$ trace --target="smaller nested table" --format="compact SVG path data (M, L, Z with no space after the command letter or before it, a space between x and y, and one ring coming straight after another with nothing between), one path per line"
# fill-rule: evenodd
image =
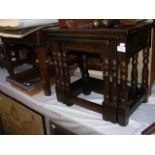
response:
M43 88L44 92L45 95L47 96L51 95L50 82L48 78L48 68L46 62L46 55L48 48L48 40L44 34L42 29L48 26L43 26L39 27L36 27L24 29L14 30L6 32L7 33L7 37L0 36L3 42L5 47L5 51L7 67L8 72L10 76L13 76L14 74L14 69L13 64L11 60L11 50L17 50L21 47L24 46L28 48L32 51L30 52L35 52L37 56L39 66L40 70L40 75ZM35 58L31 56L27 59L33 63L35 63ZM10 34L10 38L9 36ZM54 70L53 71L54 73Z
M51 40L53 48L53 58L55 63L56 71L56 87L57 99L62 102L68 105L72 105L75 104L100 113L103 115L103 119L110 121L114 123L118 122L119 124L124 126L128 124L129 116L142 102L147 102L148 96L148 71L149 53L149 49L151 45L151 33L152 23L147 23L143 22L133 26L122 26L115 28L105 28L101 29L87 28L74 28L70 29L66 28L60 28L53 30L50 29L46 30L47 35ZM70 54L73 54L77 56L77 58L81 72L81 79L80 79L72 83L71 84L69 72L68 59ZM77 96L81 93L88 95L92 92L90 91L94 91L104 95L104 100L102 105L97 104L80 98ZM89 76L88 70L89 68L89 64L94 65L94 69L99 64L100 68L103 73L103 81ZM143 49L143 62L138 62L143 65L142 75L138 75L137 67L138 61L138 53ZM128 65L131 58L132 60L132 70L131 75L128 75ZM94 63L90 64L89 58L93 59L94 58L98 60L96 64ZM142 80L141 83L138 83L138 76L142 76ZM128 76L131 76L131 81L128 81Z

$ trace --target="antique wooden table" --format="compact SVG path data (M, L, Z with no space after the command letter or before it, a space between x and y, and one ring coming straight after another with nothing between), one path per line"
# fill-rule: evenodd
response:
M47 35L51 40L53 48L53 58L55 63L56 71L56 87L57 99L62 102L68 105L78 104L78 105L103 114L103 119L110 121L114 123L118 122L119 124L124 126L128 124L129 116L142 102L147 102L148 96L148 75L149 49L151 45L151 33L152 23L142 22L144 23L139 23L133 26L122 26L111 28L102 28L98 29L92 28L58 28L54 30L46 30ZM77 56L77 58L81 72L81 79L71 83L70 79L68 63L68 57L71 53ZM100 68L103 73L103 80L95 79L97 78L90 77L88 71L90 62L89 59L97 58L100 64ZM97 104L80 98L79 99L78 95L83 92L84 94L89 95L91 91L95 91L104 95L104 100L102 105ZM142 75L142 80L139 84L137 80L138 76L137 68L138 60L137 62L138 52L143 49L143 62L141 62L143 66ZM128 66L130 58L132 59L132 70L131 75L128 75ZM128 81L128 76L131 76L131 81ZM92 62L93 66L97 65Z
M23 37L16 38L10 37L1 37L2 40L5 46L5 50L7 66L7 69L10 75L14 75L14 69L13 64L11 60L11 54L10 56L12 45L14 45L14 47L23 46L21 45L27 46L32 48L35 53L36 51L38 62L39 60L40 75L44 92L45 95L47 96L51 95L50 84L48 77L48 73L46 61L46 56L47 50L48 40L44 34L43 33L43 29L39 29L35 31L34 32L27 35ZM17 32L15 31L11 31L14 32L18 37L18 34L21 34L21 36L25 33L27 33L27 31L31 31L37 28L29 28L30 30L22 29L17 30ZM34 58L30 58L28 59L32 59ZM8 32L9 34L9 31Z

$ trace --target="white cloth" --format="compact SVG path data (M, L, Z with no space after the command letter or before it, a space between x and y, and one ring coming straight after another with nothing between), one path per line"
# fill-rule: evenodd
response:
M38 112L55 123L77 134L90 134L88 135L97 134L113 134L122 135L141 134L142 129L143 130L149 125L155 121L155 84L153 88L152 94L149 98L149 99L148 103L142 104L138 107L136 111L130 116L129 123L126 127L123 127L117 124L114 124L110 122L104 121L101 114L85 109L76 105L69 107L57 101L54 86L51 87L52 91L52 95L50 96L44 96L44 95L43 91L33 96L29 96L11 87L11 86L5 79L5 78L8 74L6 70L4 69L0 69L0 91L1 91L8 95L12 97ZM86 98L91 101L95 101L100 104L103 100L103 96L95 93L91 93L91 95L89 96L80 95L81 98Z
M45 25L58 23L58 19L0 19L0 27L12 28L17 29L18 27L18 29L31 27Z

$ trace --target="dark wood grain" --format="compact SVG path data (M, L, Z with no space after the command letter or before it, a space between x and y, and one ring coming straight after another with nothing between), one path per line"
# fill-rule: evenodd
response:
M144 102L147 102L148 100L148 88L149 88L148 84L148 80L149 76L148 77L149 73L148 65L149 61L149 49L147 46L143 51L143 63L142 78L142 89L146 91L145 95L145 99Z
M14 75L13 62L11 60L11 53L9 48L9 44L5 44L5 52L6 64L8 72L10 75Z
M133 55L132 58L132 69L131 76L132 80L131 78L131 84L132 90L134 95L136 95L137 86L138 74L137 64L138 64L137 60L138 58L138 54L137 53Z
M155 131L155 122L153 123L145 129L142 131L142 135L150 135L154 133Z
M146 22L131 26L126 26L100 29L96 28L74 28L60 28L52 30L50 29L46 30L45 32L51 41L54 42L53 47L53 51L57 57L55 60L56 68L59 68L56 81L58 81L56 85L57 91L57 96L58 100L68 105L72 105L75 104L83 107L100 113L103 115L103 119L110 121L114 123L118 122L120 125L124 126L128 124L129 119L129 115L143 102L148 93L148 55L149 57L148 50L150 48L151 34L152 23L144 23ZM66 60L69 55L73 55L77 57L81 71L82 78L74 82L70 85L70 89L67 88L69 79L68 74L68 68L63 66L66 66ZM101 105L79 98L78 95L83 92L86 92L93 91L100 93L104 95L104 101ZM137 55L140 50L144 50L144 57L143 82L143 86L137 87L137 80L138 76L137 69ZM101 80L90 77L87 70L91 68L102 71L103 75L103 79ZM132 56L133 60L133 64L132 75L128 75L128 67L129 61ZM123 43L125 50L124 52L117 50L118 47L123 45L121 44ZM132 76L131 81L128 81L128 76Z
M48 75L48 70L47 65L45 59L46 61L46 48L44 47L38 46L40 47L36 47L35 50L39 61L40 73L41 80L45 95L47 96L51 95L50 80L49 82Z
M6 59L7 69L10 75L13 75L14 73L14 68L13 64L11 60L11 56L12 44L14 45L13 50L16 50L15 47L18 47L23 46L28 48L26 49L31 49L30 53L31 51L36 52L37 58L39 62L40 74L41 79L42 81L42 85L44 89L44 94L48 96L51 95L50 84L48 78L48 74L46 60L46 55L48 48L47 50L48 39L45 35L42 30L38 30L38 31L31 33L31 34L24 37L20 39L14 38L6 38L2 37L2 40L5 46L5 51ZM35 68L35 58L34 58L31 53L30 56L28 59L32 60L31 62Z
M120 96L120 103L118 105L118 121L120 125L127 125L129 120L129 116L128 118L129 115L128 110L129 112L128 97L128 87L127 89L128 85L127 87L128 71L128 61L125 61L123 59L120 65L120 85L121 89Z
M151 88L153 87L151 87L153 83L155 80L155 58L154 60L155 56L155 19L154 22L154 26L152 32L152 36L153 34L152 39L152 50L151 63L151 71L150 69L151 75L150 88L149 92L151 93Z

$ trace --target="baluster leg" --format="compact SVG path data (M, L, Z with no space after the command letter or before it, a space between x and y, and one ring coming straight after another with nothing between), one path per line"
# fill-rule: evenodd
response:
M59 82L60 89L59 90L61 98L61 99L63 102L65 97L64 96L65 86L63 74L63 58L62 60L63 57L62 52L60 49L57 53L57 57L58 67L59 72L58 77L59 75L59 80L60 84Z
M111 63L112 78L111 89L111 101L110 105L111 107L110 114L111 112L110 120L114 123L118 122L117 121L117 111L118 95L118 69L117 60L115 59L113 59Z
M91 91L89 85L89 76L87 62L86 56L84 53L83 55L79 57L79 65L82 77L83 89L83 94L88 95L92 92Z
M142 78L142 88L145 92L145 97L144 102L147 102L148 100L148 81L149 71L148 67L149 59L149 48L145 48L143 51L143 63Z
M61 92L61 79L60 75L61 75L60 71L60 67L59 63L60 59L60 51L59 44L54 42L52 42L52 46L53 50L52 52L53 54L53 58L55 69L55 73L56 87L56 93L58 101L62 101Z
M137 53L133 55L132 60L132 65L131 80L131 86L132 96L135 97L137 96L137 81L138 77L137 62L138 54Z
M65 91L68 93L70 90L70 78L69 67L67 59L67 51L64 50L63 53L63 66L64 74L64 78L65 84L64 82L65 86Z
M110 71L109 64L109 60L110 59L107 58L103 59L103 71L104 87L104 94L103 109L103 119L105 120L109 120L110 118L110 74L109 69Z
M6 64L8 72L10 76L14 75L13 63L11 59L11 53L10 48L8 44L5 44L5 51L4 49L5 54Z
M123 60L119 63L121 63L120 66L120 78L121 82L120 80L121 87L119 92L120 94L120 102L118 106L118 122L119 124L124 126L128 124L129 118L129 113L128 98L128 90L127 81L128 77L127 79L128 75L128 62L127 62Z
M64 88L64 99L63 100L65 103L66 104L69 106L72 106L73 104L74 103L70 103L69 96L70 98L70 92L71 94L70 89L70 77L69 68L69 64L67 58L67 52L63 47L62 54L62 64L63 62L62 66L63 70L63 74Z

